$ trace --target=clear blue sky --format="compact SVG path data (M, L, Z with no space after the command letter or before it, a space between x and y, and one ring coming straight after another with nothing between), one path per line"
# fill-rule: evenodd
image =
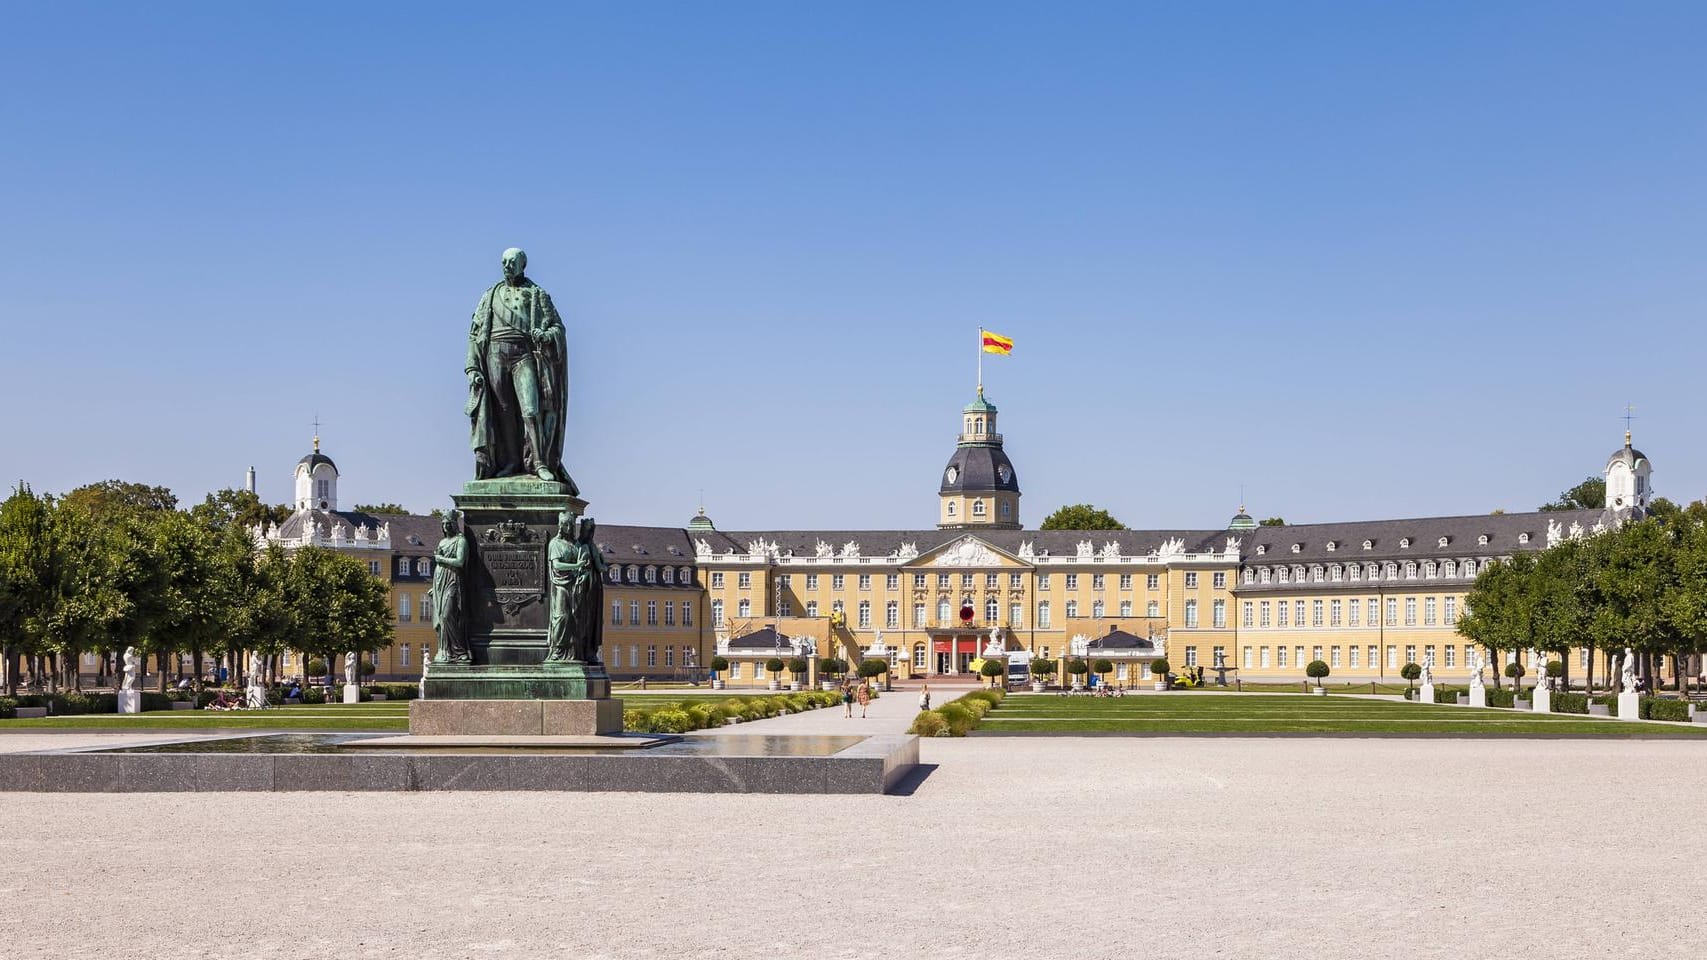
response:
M0 474L53 492L109 476L169 485L192 501L258 467L263 497L283 502L316 413L343 476L343 499L436 507L469 475L461 366L467 318L506 246L520 245L567 318L573 352L570 469L606 523L684 523L700 493L723 528L930 526L938 479L972 388L979 323L1016 339L1015 355L985 365L1023 488L1028 526L1061 502L1094 501L1133 526L1219 526L1246 485L1250 510L1298 522L1531 508L1604 464L1635 401L1637 442L1656 462L1656 492L1686 502L1707 488L1707 451L1699 444L1707 248L1707 6L1699 3L1085 4L723 2L634 4L9 4L0 23L0 405Z

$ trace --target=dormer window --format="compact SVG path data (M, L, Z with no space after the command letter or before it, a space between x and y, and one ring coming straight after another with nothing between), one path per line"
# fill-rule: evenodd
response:
M1489 537L1486 533L1478 536L1478 545L1486 546L1489 542Z
M1331 540L1326 542L1326 550L1333 553L1337 548L1337 542Z
M1374 541L1366 538L1362 543L1362 549L1368 550L1373 549Z
M1450 538L1446 536L1442 536L1438 539L1437 546L1443 548L1447 547L1450 541Z
M1259 544L1256 548L1256 555L1260 556L1265 554L1267 549L1266 545Z
M1406 537L1400 539L1399 545L1400 549L1408 549L1411 543L1410 538Z
M1523 532L1518 535L1517 541L1521 544L1526 544L1530 541L1530 536L1527 532Z
M1302 545L1299 543L1293 543L1291 546L1291 552L1295 554L1301 552Z

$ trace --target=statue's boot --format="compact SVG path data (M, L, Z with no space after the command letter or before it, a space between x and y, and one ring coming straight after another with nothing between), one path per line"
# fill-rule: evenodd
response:
M541 452L545 449L541 441L539 424L537 418L529 418L524 421L524 429L529 452L529 457L539 479L547 481L553 481L557 479L551 469L541 460Z

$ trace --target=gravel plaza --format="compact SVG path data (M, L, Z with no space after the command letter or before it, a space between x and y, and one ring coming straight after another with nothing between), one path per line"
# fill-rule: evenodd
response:
M926 773L892 796L816 797L550 793L5 795L12 868L0 883L9 956L65 956L69 936L86 956L157 957L185 950L212 957L295 955L462 957L913 957L1066 956L1089 957L1519 957L1532 953L1544 917L1548 942L1579 944L1610 956L1650 956L1688 946L1689 908L1707 894L1701 833L1684 828L1660 842L1632 844L1629 825L1677 822L1680 803L1707 791L1701 744L1667 741L979 737L922 741ZM914 693L902 691L874 702L868 720L826 710L733 727L791 733L899 731L916 708ZM100 734L8 734L0 751L84 744Z

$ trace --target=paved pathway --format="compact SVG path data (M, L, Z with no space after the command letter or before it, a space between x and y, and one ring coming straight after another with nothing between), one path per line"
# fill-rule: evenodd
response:
M863 719L858 702L854 703L853 718L848 718L842 706L838 705L786 716L728 725L710 732L718 735L785 734L825 735L830 734L861 734L865 735L905 733L918 712L918 690L913 688L891 691L870 702Z

